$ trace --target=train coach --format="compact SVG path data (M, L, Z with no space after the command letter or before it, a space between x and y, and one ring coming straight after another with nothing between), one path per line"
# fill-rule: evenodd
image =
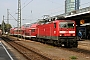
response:
M36 23L32 23L34 24L26 24L26 26L24 26L23 30L24 28L24 33L23 35L22 33L23 37L33 39L34 38L35 40L37 33L37 25L39 24Z
M16 36L20 36L24 38L26 38L35 39L37 34L37 30L36 26L39 25L37 23L29 24L31 23L27 23L23 25L22 24L21 28L15 27L16 28L11 28L10 31L10 35Z

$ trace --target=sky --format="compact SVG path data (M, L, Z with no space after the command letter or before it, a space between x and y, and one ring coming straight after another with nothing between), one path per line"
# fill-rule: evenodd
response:
M21 0L21 19L22 25L25 23L33 23L37 21L39 19L43 18L43 15L56 16L54 15L63 14L65 11L65 0ZM18 0L0 0L0 23L2 23L3 17L4 15L5 17L4 16L5 21L4 19L5 23L7 23L7 9L9 9L9 13L12 15L9 15L9 20L10 18L9 23L10 25L11 23L12 27L16 27L17 25L17 21L16 21L18 17L17 12L18 14ZM90 5L90 0L80 0L80 8L82 8L89 7Z

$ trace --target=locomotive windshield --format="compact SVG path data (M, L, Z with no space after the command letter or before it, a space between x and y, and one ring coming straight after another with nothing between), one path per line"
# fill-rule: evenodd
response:
M60 22L59 27L62 28L74 28L74 22Z

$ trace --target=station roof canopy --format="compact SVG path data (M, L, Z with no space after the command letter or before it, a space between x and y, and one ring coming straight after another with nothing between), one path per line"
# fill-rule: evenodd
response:
M73 19L78 20L90 18L90 7L85 7L87 8L84 8L77 10L67 13L61 14L61 15L65 16L65 19Z
M90 23L86 23L81 25L79 26L85 26L90 25Z

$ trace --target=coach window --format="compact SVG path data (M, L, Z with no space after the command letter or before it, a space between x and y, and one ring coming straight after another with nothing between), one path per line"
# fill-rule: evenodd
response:
M31 32L35 32L35 29L32 29Z
M54 28L56 28L56 23L54 23Z

